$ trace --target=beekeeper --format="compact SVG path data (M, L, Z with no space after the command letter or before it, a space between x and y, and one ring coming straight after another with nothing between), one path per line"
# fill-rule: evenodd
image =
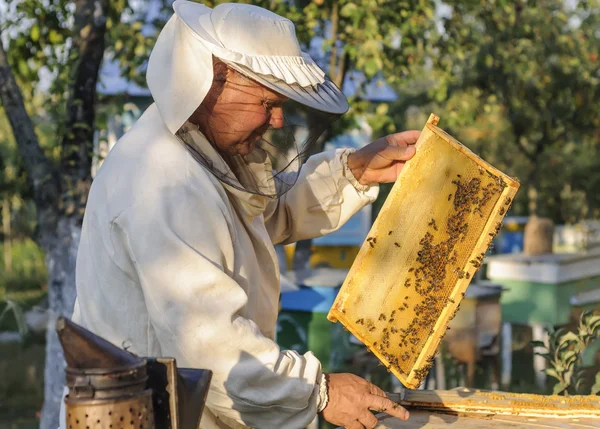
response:
M154 102L112 149L95 178L87 205L77 261L77 298L73 320L117 345L129 344L129 350L141 356L175 356L179 366L211 369L213 376L202 428L304 428L320 412L327 421L350 428L373 428L378 421L369 410L384 410L399 418L408 418L408 412L392 403L379 388L352 374L322 374L320 361L310 352L303 355L279 348L274 340L279 294L279 270L273 243L289 243L333 232L378 195L378 183L394 181L405 162L413 156L418 132L412 131L387 136L357 151L339 150L313 155L302 164L335 120L349 109L346 98L309 56L301 51L291 21L261 8L243 4L221 4L212 9L194 2L179 0L174 3L175 13L159 36L148 63L147 80Z

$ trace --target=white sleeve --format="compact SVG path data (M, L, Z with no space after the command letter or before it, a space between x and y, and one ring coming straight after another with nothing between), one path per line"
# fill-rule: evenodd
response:
M317 237L325 235L338 229L353 215L366 205L373 202L377 197L379 189L378 185L368 186L360 185L349 170L345 161L353 149L339 149L335 151L325 152L310 157L302 168L296 184L282 197L269 205L265 213L265 224L274 243L289 243L304 239Z
M301 355L293 351L281 351L276 343L264 336L254 322L241 316L240 312L249 299L246 293L227 271L225 262L233 259L233 244L228 222L229 214L218 194L214 190L196 189L190 186L180 186L164 189L153 189L144 200L143 208L132 206L117 218L115 228L126 242L143 291L151 322L163 354L177 359L178 366L209 369L214 371L207 406L217 414L252 427L269 428L301 428L309 424L314 418L321 400L319 394L321 364L311 352Z

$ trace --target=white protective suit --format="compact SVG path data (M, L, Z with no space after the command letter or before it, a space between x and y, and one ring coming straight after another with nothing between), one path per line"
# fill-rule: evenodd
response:
M273 243L288 243L329 233L339 228L354 214L377 197L378 187L361 187L344 164L349 151L341 150L312 156L303 167L296 185L280 199L274 200L240 191L219 181L191 156L174 134L179 128L182 136L219 162L219 156L197 128L186 122L190 114L188 98L197 96L188 87L190 65L178 75L176 69L186 63L150 60L148 76L164 76L164 85L149 85L155 101L109 153L92 185L85 215L77 262L77 299L72 320L117 345L130 344L129 350L141 356L167 356L176 358L178 366L211 369L213 376L201 428L233 427L280 428L303 428L315 418L319 401L320 361L310 352L304 354L281 350L273 340L279 300L279 270ZM189 55L195 41L175 15L162 32L154 50L173 51L173 58ZM198 84L210 87L210 81Z

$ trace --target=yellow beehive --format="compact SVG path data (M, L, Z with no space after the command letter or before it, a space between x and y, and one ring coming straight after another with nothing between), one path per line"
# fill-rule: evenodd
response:
M339 321L358 338L408 387L418 387L430 368L439 343L457 309L469 283L482 261L488 247L497 232L519 186L518 182L488 164L436 126L440 118L432 114L416 145L416 155L403 169L362 246L328 315L329 321Z

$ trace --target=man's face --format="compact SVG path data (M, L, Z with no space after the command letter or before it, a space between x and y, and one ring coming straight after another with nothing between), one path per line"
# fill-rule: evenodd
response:
M269 128L281 128L284 124L284 119L282 105L287 98L259 84L229 68L221 92L209 108L204 111L205 116L202 127L207 137L221 153L231 155L246 155L252 152L256 144Z

